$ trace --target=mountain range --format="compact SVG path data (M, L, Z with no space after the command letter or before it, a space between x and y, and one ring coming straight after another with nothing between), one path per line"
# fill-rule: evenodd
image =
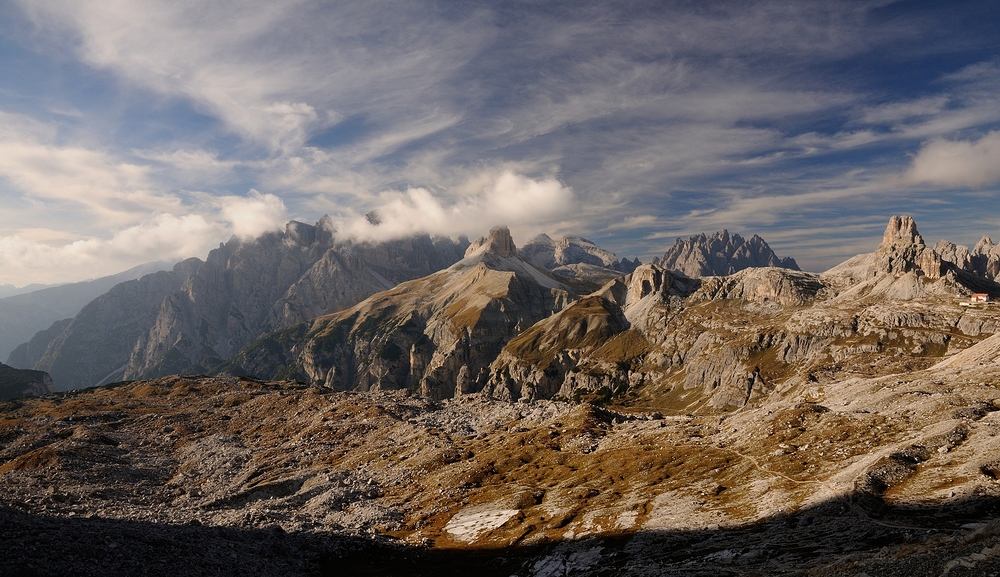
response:
M254 239L234 238L209 254L205 261L189 259L173 267L117 284L87 304L73 317L51 321L52 311L31 321L52 323L15 348L7 358L10 366L49 372L57 390L83 388L122 379L146 378L181 372L209 372L264 335L333 312L345 310L373 294L447 268L462 259L470 243L465 239L432 238L426 235L379 243L339 240L327 216L314 225L291 221L282 232L273 232ZM580 237L565 237L557 243L543 234L525 248L537 257L549 253L541 268L557 283L568 283L578 292L587 292L637 266L639 261L618 260L613 254ZM34 292L13 299L39 299ZM136 277L136 270L121 275L126 278Z
M651 261L667 270L693 278L704 276L723 276L733 274L744 269L754 267L779 267L794 270L800 269L792 257L779 258L761 237L754 235L748 240L737 234L730 235L728 231L724 229L709 236L702 234L690 237L686 240L679 238L662 256Z
M678 240L664 256L647 265L622 259L581 237L539 235L519 249L501 226L477 242L420 236L380 244L338 240L327 217L314 225L291 221L284 230L246 241L235 237L212 252L204 262L196 259L117 285L85 306L74 318L60 320L11 352L10 366L48 372L58 390L179 373L226 372L263 378L293 378L346 390L412 389L437 398L484 390L501 398L580 398L598 390L611 395L626 383L655 382L674 393L657 396L659 403L698 386L712 392L698 401L721 406L749 400L782 376L738 360L780 347L800 348L802 339L798 317L830 315L831 304L864 295L913 300L928 292L993 291L997 256L987 238L971 251L944 241L927 248L910 218L893 217L876 253L858 256L821 275L799 272L793 258L778 258L763 239L721 232ZM704 309L735 298L769 305L808 304L809 310L768 331L768 346L760 345L761 334L728 339L700 319ZM831 328L845 339L866 340L869 333L852 327ZM814 343L804 355L812 358L829 352ZM872 279L899 274L904 278L872 284ZM781 371L788 371L788 353L779 353ZM860 310L868 306L863 298L851 305ZM719 354L733 362L712 363Z
M286 300L252 308L262 334L211 368L214 375L168 375L0 403L0 516L7 568L31 575L52 566L82 574L168 573L189 566L206 573L340 574L627 575L904 575L989 574L1000 562L1000 484L1000 334L999 286L988 268L990 250L964 250L985 259L986 267L951 244L926 245L912 218L893 216L872 249L820 274L767 266L696 278L651 262L598 284L593 274L559 275L556 251L519 249L504 226L475 241L439 241L454 262L310 319L275 321ZM237 272L250 270L261 279L290 278L321 250L305 227L295 224L263 242L240 240L206 260L219 264L184 263L159 278L181 284L150 315L159 319L187 294L188 305L266 302L264 281L256 294L210 301L190 297L243 281ZM214 344L220 334L242 339L247 322L206 327L202 363L223 357ZM359 251L362 266L385 279L374 256L407 250L370 245ZM580 248L588 260L601 254L583 240L568 237L566 255ZM69 544L37 555L43 539ZM181 340L199 336L180 325ZM123 290L138 304L143 291Z

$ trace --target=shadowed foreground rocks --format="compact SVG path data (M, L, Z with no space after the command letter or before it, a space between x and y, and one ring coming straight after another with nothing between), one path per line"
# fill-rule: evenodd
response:
M689 531L649 531L535 545L500 548L437 549L403 544L385 537L365 538L318 532L285 532L277 526L263 529L160 524L96 518L48 517L0 507L3 560L0 577L58 575L99 576L134 575L386 575L438 576L687 575L867 575L884 576L992 575L1000 570L1000 522L969 521L998 513L996 499L960 501L937 507L888 511L879 519L859 518L842 502L829 502L799 513L769 519L743 528Z
M543 577L571 575L982 575L1000 570L998 390L1000 367L971 364L973 349L950 365L901 378L857 379L826 388L824 403L793 401L726 415L658 415L562 402L505 403L478 394L440 401L401 392L367 393L335 392L291 381L269 382L233 377L176 376L0 403L0 575L463 575Z

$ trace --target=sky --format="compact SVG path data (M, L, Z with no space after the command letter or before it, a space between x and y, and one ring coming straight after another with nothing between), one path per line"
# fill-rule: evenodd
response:
M764 237L780 256L793 256L805 270L820 271L877 246L890 214L910 214L928 243L943 238L972 246L984 233L1000 241L1000 6L996 1L662 1L650 2L290 0L6 0L0 11L0 284L58 283L98 277L151 261L201 257L234 235L249 239L294 219L312 223L329 213L341 237L378 240L418 233L479 237L495 224L507 224L520 244L538 233L582 235L620 256L650 261L681 237L721 230ZM382 223L374 227L363 216L374 210Z

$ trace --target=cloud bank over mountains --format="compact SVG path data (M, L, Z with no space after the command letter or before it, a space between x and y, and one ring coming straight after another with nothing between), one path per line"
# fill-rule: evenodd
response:
M413 231L474 236L503 221L517 234L545 231L583 234L618 252L648 256L662 253L675 237L727 228L762 235L809 270L842 260L815 231L828 229L842 247L853 247L869 240L890 213L915 214L929 237L967 222L976 230L996 229L1000 120L1000 19L990 1L963 1L940 7L884 0L776 2L652 3L552 2L538 5L516 2L231 2L227 0L18 0L0 8L0 226L0 283L54 282L104 274L82 264L95 261L119 271L150 257L199 256L232 234L253 236L286 217L314 221L328 212L344 233L374 239ZM114 249L147 230L150 240ZM381 217L377 227L363 217L373 210Z
M425 188L411 188L401 192L385 192L380 195L375 209L364 216L354 216L341 220L337 228L340 235L361 240L388 240L418 233L449 236L467 235L472 231L487 230L496 223L512 223L525 234L535 226L548 224L575 213L573 191L555 179L534 180L510 171L505 171L485 182L474 182L471 186L480 185L479 189L466 190L466 194L444 200Z

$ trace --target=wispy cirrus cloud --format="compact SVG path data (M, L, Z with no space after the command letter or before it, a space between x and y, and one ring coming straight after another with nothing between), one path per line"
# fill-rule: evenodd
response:
M361 216L373 209L389 216L378 234L416 230L405 214L421 214L428 230L465 232L494 218L526 231L583 234L623 254L647 257L661 252L670 232L727 227L800 239L789 244L829 258L807 237L823 223L945 202L972 206L996 190L982 164L953 169L982 175L962 181L949 172L948 150L990 156L988 136L1000 128L1000 76L991 7L981 0L962 0L945 8L881 0L681 3L353 1L233 2L229 0L82 0L20 0L2 13L29 32L14 36L41 79L13 84L0 78L0 111L36 127L17 126L0 193L12 208L0 225L8 237L31 228L33 239L85 238L105 241L160 214L201 217L216 231L230 235L239 225L223 215L226 199L280 198L281 206L255 203L244 232L271 228L284 215L313 221L326 212L370 235ZM518 191L549 181L562 209L503 213L487 200L503 179L522 179ZM92 224L68 217L71 205L96 216ZM41 203L49 210L50 233L38 235L42 225ZM928 217L944 224L946 211L928 211ZM53 96L43 86L73 86ZM810 254L792 254L806 264Z

